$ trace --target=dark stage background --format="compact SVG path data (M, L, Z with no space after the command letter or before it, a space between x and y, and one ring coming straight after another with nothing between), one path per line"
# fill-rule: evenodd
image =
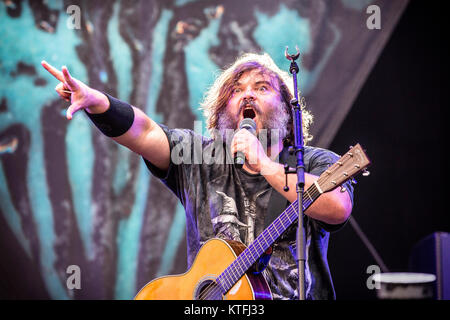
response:
M450 232L450 219L445 205L446 191L444 180L447 176L444 157L446 139L443 135L445 116L444 110L448 107L448 47L444 39L448 39L444 13L438 6L422 1L412 1L408 6L331 145L332 149L358 140L367 150L373 163L370 177L358 179L355 204L353 215L384 261L390 271L408 271L409 257L414 245L423 238L436 231ZM329 254L330 267L333 273L338 299L376 299L375 290L367 290L367 266L377 264L351 226L347 225L343 230L331 236Z

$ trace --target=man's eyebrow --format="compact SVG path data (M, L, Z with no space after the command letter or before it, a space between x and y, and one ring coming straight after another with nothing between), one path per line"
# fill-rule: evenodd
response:
M263 80L256 81L255 83L256 85L265 84L270 86L273 87L271 82L263 79ZM237 81L235 81L234 84L236 86L240 86L242 85L241 82Z
M257 85L265 84L271 86L269 87L273 87L271 82L270 82L266 80L261 80L254 83Z

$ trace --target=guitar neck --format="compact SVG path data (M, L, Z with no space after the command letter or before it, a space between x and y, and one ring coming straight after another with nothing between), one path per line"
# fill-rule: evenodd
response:
M288 227L298 219L297 200L291 204L252 242L237 258L216 280L226 293L260 257L283 233ZM304 212L321 194L314 183L304 192L302 203L303 207Z

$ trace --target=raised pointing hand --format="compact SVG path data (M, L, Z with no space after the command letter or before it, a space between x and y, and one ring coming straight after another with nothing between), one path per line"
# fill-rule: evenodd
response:
M55 87L55 89L60 97L67 101L72 102L66 112L67 119L71 120L74 113L82 109L91 108L86 111L93 113L103 112L110 106L105 96L96 90L89 87L80 81L72 77L68 71L67 67L63 66L60 71L45 61L40 62L44 68L57 79L61 82Z

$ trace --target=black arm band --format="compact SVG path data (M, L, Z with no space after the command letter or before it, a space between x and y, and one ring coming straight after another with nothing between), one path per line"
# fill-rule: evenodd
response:
M105 93L110 103L110 106L106 112L97 114L93 114L86 112L87 115L102 133L109 137L117 137L127 132L132 125L134 120L134 113L133 108L129 104L115 98Z

